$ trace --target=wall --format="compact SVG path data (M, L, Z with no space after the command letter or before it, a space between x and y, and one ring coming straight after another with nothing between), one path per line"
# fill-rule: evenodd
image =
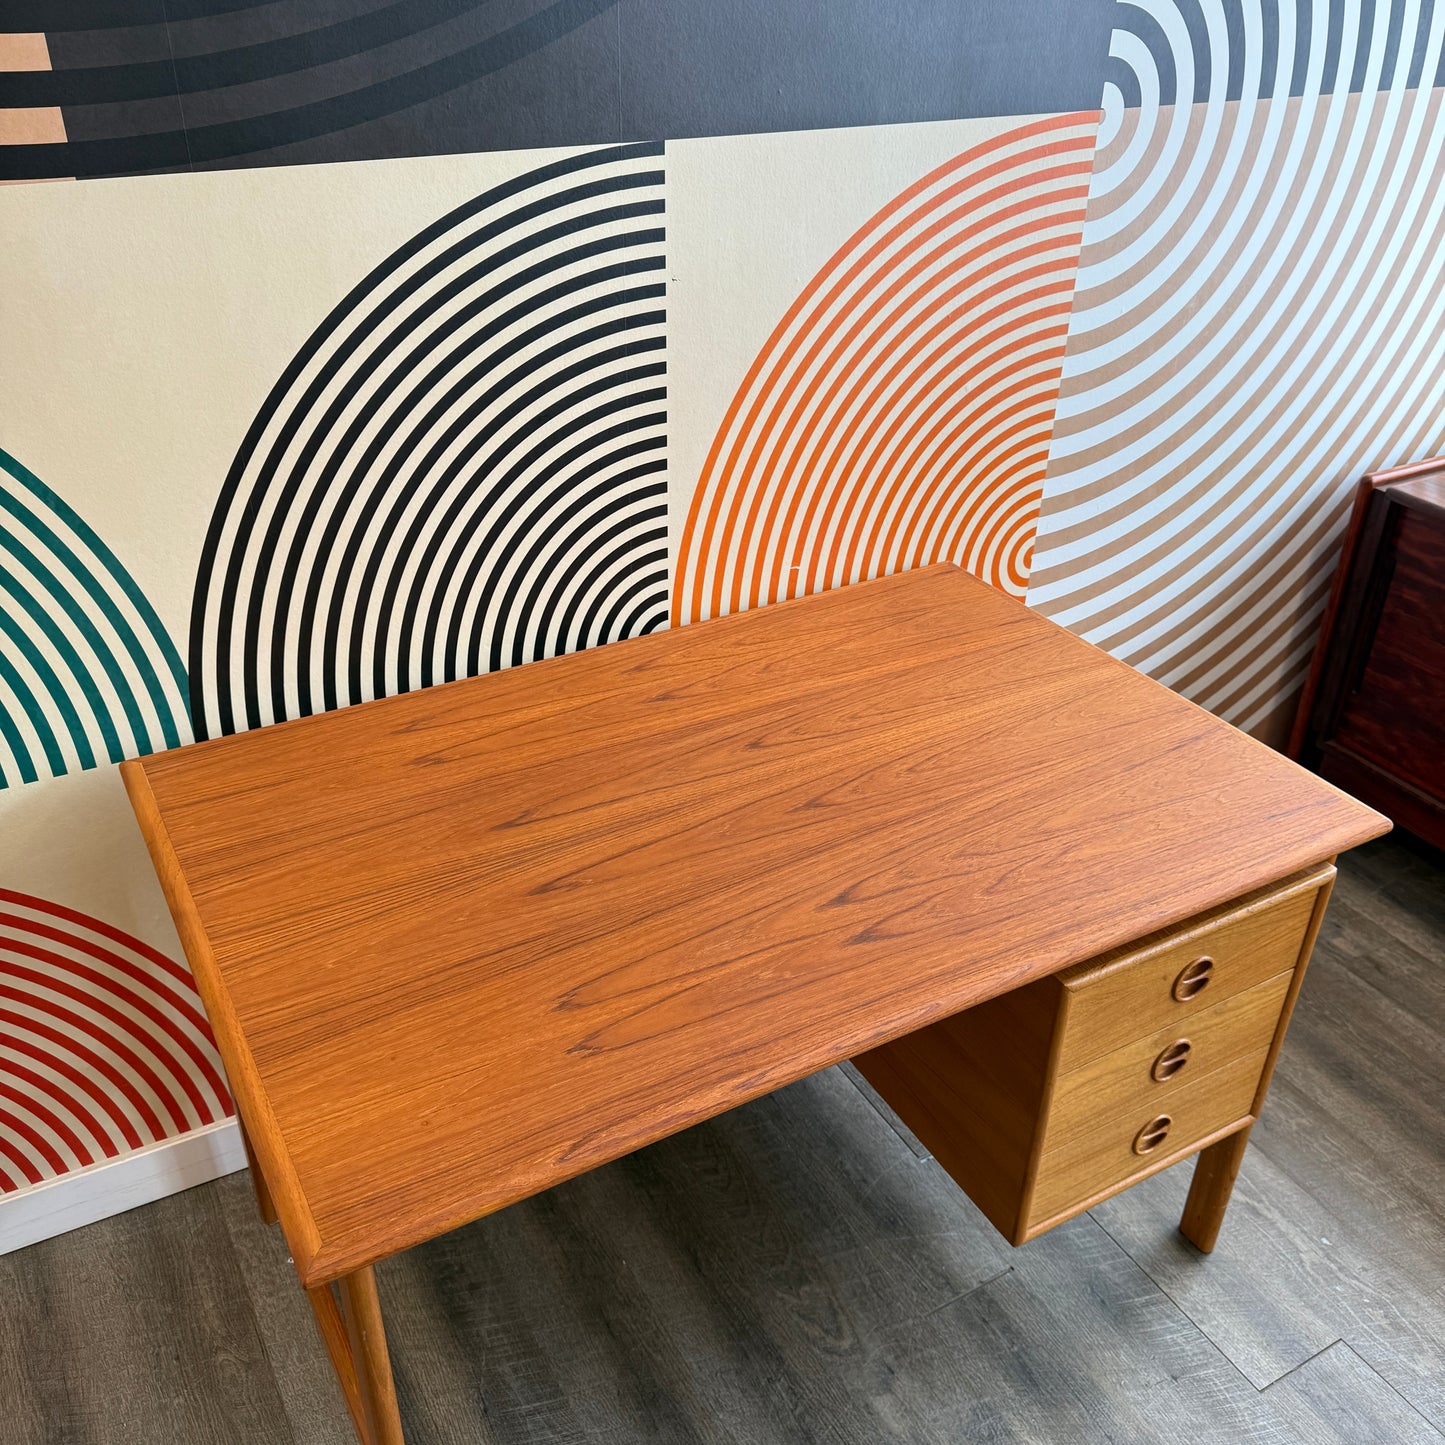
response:
M1278 739L1298 689L1355 475L1445 447L1444 7L1398 0L1054 0L773 5L766 0L273 0L270 4L15 0L0 39L0 177L40 183L0 189L0 1143L0 1245L235 1165L231 1143L125 1189L86 1186L106 1164L224 1128L231 1111L210 1037L115 773L124 756L631 635L948 557L1242 726ZM61 1196L65 1180L93 1196L78 1214Z

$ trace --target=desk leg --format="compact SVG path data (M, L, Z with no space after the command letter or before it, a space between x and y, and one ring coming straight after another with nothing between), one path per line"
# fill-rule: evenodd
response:
M319 1328L347 1402L361 1445L404 1445L404 1441L373 1268L366 1267L340 1279L335 1293L327 1286L307 1291Z
M237 1112L237 1120L248 1164L251 1180L257 1203L258 1211L264 1223L269 1225L277 1223L278 1217L272 1198L244 1123Z
M1251 1110L1251 1121L1242 1129L1201 1150L1179 1227L1182 1234L1204 1253L1213 1251L1249 1139L1253 1121L1259 1118L1331 893L1335 874L1332 866L1325 882L1318 891L1271 1047L1266 1057Z
M1181 1233L1203 1252L1208 1253L1214 1249L1248 1142L1252 1124L1200 1151L1179 1228Z
M333 1288L329 1285L306 1291L321 1335L341 1387L361 1445L370 1445L369 1429L351 1353L347 1330Z

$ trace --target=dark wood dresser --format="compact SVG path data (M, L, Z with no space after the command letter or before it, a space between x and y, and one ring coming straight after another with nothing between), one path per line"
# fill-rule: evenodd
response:
M1291 755L1436 847L1445 847L1445 457L1363 477L1289 748Z

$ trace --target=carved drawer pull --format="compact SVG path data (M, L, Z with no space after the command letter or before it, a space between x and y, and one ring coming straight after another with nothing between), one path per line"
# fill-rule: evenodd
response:
M1165 1141L1172 1125L1172 1117L1167 1115L1159 1115L1143 1126L1133 1141L1133 1151L1138 1155L1146 1155Z
M1172 994L1175 1000L1182 1002L1191 1000L1201 993L1211 980L1214 967L1214 960L1206 954L1184 968L1177 977L1172 988Z
M1155 1082L1163 1082L1178 1074L1188 1062L1192 1051L1192 1045L1189 1039L1182 1038L1167 1046L1156 1058L1151 1069L1151 1076Z

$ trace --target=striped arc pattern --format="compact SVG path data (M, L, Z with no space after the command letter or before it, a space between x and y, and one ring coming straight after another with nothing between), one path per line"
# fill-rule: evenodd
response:
M10 51L46 44L54 66L6 65L5 37L0 35L0 117L12 116L11 135L0 125L0 177L29 180L209 166L245 158L298 159L286 151L357 127L395 117L528 61L615 7L617 0L514 0L506 6L459 0L290 0L114 4L112 0L13 0L3 23L14 31L33 24L34 32L15 36ZM431 112L432 128L456 123L456 117ZM426 134L404 122L413 151Z
M177 745L190 739L187 680L180 656L151 604L114 554L74 510L8 453L0 450L0 787L30 782Z
M1445 194L1441 185L1445 92L1415 86L1440 71L1445 8L1397 0L1358 10L1344 27L1326 2L1270 8L1268 34L1259 0L1246 0L1228 25L1218 4L1204 4L1199 51L1174 0L1141 0L1122 9L1112 56L1133 75L1142 103L1126 109L1117 85L1108 86L1029 602L1041 611L1245 729L1280 738L1308 661L1356 475L1445 447ZM1179 95L1206 94L1194 105L1159 105L1160 74L1177 72ZM1341 75L1359 79L1354 92L1334 85Z
M0 1195L229 1117L233 1111L210 1029L189 974L178 964L129 934L75 910L23 893L0 888Z
M697 620L939 560L954 560L1014 595L1024 594L1065 341L1097 116L1081 113L1050 117L1002 132L925 174L864 224L811 280L775 328L731 402L710 449L679 541L672 607L673 622Z
M456 208L386 259L335 308L282 375L245 438L216 505L197 576L191 635L192 700L198 736L213 736L646 632L667 622L662 146L642 145L589 152L528 172Z

